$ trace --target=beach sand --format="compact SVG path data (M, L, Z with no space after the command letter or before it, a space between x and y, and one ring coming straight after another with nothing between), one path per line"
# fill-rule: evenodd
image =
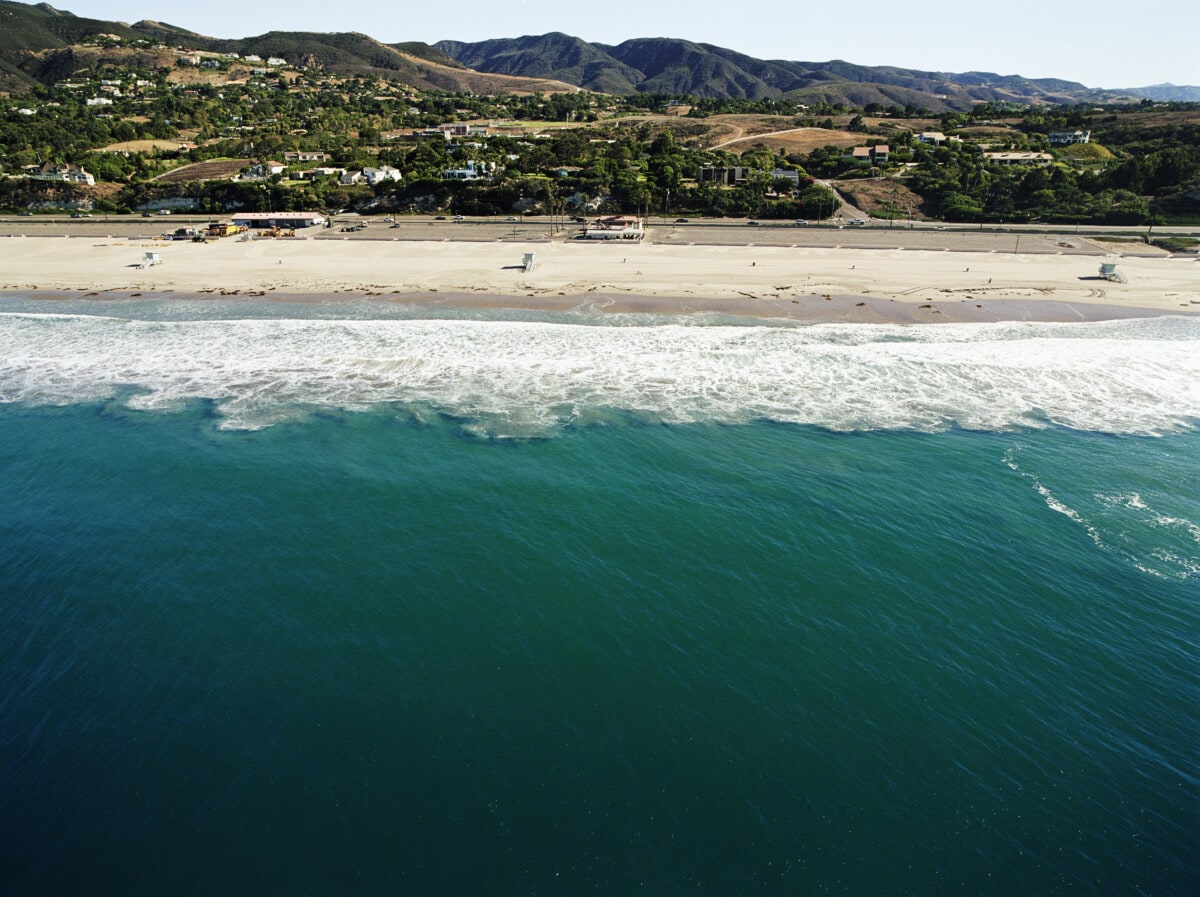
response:
M725 245L719 246L554 242L340 240L305 237L195 243L145 238L14 237L0 239L0 290L49 298L66 295L116 298L137 293L208 297L233 294L320 301L362 299L462 306L675 314L694 313L866 322L1033 320L1090 320L1159 314L1200 314L1200 263L1190 258L1114 258L1129 282L1120 284L1098 278L1099 258L1093 255ZM145 269L138 266L146 252L160 252L163 264ZM526 272L520 263L525 252L536 253L536 267Z

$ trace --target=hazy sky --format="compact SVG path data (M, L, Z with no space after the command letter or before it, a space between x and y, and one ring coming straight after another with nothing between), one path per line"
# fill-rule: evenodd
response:
M83 16L130 22L151 18L214 37L240 38L275 30L360 31L385 42L455 40L470 41L562 31L589 41L614 44L633 37L673 37L714 44L760 58L811 61L843 59L854 63L959 72L975 70L1078 81L1093 87L1134 87L1166 82L1200 85L1200 5L1194 0L1163 0L1139 6L1126 0L1100 0L1079 4L1050 0L1015 0L987 3L910 0L894 3L798 2L794 0L763 0L747 3L702 3L674 0L608 0L597 4L554 0L462 0L440 3L400 3L395 0L355 0L349 3L309 0L257 3L234 0L172 2L145 0L54 0L58 8Z

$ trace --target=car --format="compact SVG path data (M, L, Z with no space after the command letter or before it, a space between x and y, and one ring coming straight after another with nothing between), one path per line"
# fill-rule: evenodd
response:
M446 220L446 216L442 215L438 215L440 216L435 216L434 220L438 221L442 221Z
M151 217L151 213L148 211L144 211L141 213L141 217L146 218L147 218Z
M460 215L455 215L454 217L453 215L453 220L457 222L463 221L465 220L464 216Z
M759 226L759 222L755 220L751 220L747 222L748 227L749 226Z
M32 216L32 212L27 210L20 210L17 214L22 217L28 217Z
M72 213L70 217L73 219L80 219L91 218L92 216L91 214L75 212L76 213Z
M852 219L847 223L851 226L866 226L866 221L862 219Z
M808 223L808 221L804 219L795 219L795 226L806 226Z
M687 218L677 218L674 223L689 223L689 219Z
M517 222L518 218L514 216L509 216L504 220L507 222Z

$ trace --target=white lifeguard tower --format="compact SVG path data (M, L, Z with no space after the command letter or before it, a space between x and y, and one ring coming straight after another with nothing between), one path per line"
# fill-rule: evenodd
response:
M142 261L139 267L144 269L149 267L161 265L162 263L162 259L160 253L156 252L146 252Z
M1105 262L1100 265L1099 272L1099 276L1103 279L1108 281L1122 284L1127 283L1127 278L1123 273L1117 270L1117 264L1114 262Z
M535 267L536 261L536 257L534 253L525 253L523 257L523 267L525 272L529 272Z

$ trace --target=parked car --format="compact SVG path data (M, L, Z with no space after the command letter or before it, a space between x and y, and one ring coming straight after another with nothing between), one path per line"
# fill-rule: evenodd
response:
M509 216L504 220L507 222L517 222L518 218L514 216Z
M688 223L690 219L686 218L677 218L674 223Z
M862 219L852 219L847 223L851 226L866 226L866 221Z
M446 216L442 215L438 215L440 216L435 216L434 220L438 221L442 221L446 220Z
M751 220L747 222L748 227L749 226L759 226L759 222L755 220Z
M464 216L460 215L455 215L454 217L453 215L453 220L457 222L463 221L465 220Z

